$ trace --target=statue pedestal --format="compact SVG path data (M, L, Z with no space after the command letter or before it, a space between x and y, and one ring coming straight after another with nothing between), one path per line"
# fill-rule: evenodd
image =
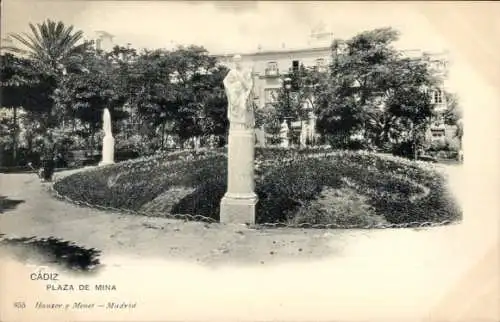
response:
M239 124L230 125L228 144L228 184L227 191L221 201L220 208L220 223L247 224L255 224L255 210L258 199L254 191L255 186L254 171L254 156L255 132L253 128L249 129Z
M99 164L99 166L113 164L114 162L114 140L113 136L109 135L105 135L103 139L102 160Z

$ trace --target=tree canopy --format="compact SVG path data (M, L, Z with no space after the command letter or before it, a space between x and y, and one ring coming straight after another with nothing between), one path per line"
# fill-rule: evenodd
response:
M428 60L424 57L406 57L392 45L399 37L398 32L390 28L382 28L361 33L346 41L336 40L332 46L332 61L326 81L318 83L315 94L317 100L316 109L318 116L318 129L320 133L338 138L345 143L353 134L361 133L366 143L375 148L381 148L384 143L402 134L422 125L432 116L433 108L430 95L426 88L432 88L436 82L436 78L431 69Z

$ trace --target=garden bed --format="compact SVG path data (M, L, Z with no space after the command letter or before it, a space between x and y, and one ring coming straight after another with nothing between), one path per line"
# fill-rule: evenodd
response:
M327 225L331 227L361 227L396 224L456 221L462 218L461 210L447 188L447 183L443 175L429 164L365 152L335 151L329 149L289 150L276 148L268 149L256 149L256 192L259 198L257 209L257 224L278 223L290 225ZM227 174L227 159L224 149L217 150L185 151L161 154L146 158L138 159L74 174L64 178L54 184L54 191L72 200L96 206L121 209L151 216L193 218L217 221L219 216L219 203L226 190Z

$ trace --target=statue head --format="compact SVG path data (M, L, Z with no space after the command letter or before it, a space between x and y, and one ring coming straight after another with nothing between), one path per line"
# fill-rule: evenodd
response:
M233 60L235 67L237 70L241 70L242 68L241 62L242 58L240 55L235 55L233 58Z

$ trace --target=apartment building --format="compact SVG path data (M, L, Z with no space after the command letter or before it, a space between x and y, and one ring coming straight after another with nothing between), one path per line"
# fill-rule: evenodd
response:
M276 102L278 90L283 86L283 76L289 73L293 68L297 68L301 65L308 66L315 66L320 69L327 68L331 61L331 45L334 39L333 34L324 30L324 28L317 28L312 31L303 47L288 47L285 43L281 44L280 48L264 49L259 46L256 51L244 53L236 53L212 54L219 62L232 68L232 59L235 54L239 54L242 58L242 64L252 69L254 81L254 91L253 96L257 107L262 108ZM441 116L447 107L445 92L448 88L446 77L449 60L449 52L430 53L420 50L406 50L402 53L408 57L415 57L428 56L431 62L431 67L435 70L441 81L440 85L432 89L432 102L438 115L433 121L430 131L432 140L439 140L444 138L446 129ZM310 140L316 136L316 116L310 111L308 120L304 122L292 122L292 130L298 131L305 130ZM113 46L113 35L103 31L96 31L96 47L105 50L110 50ZM309 105L305 102L304 109L311 109Z
M311 40L308 47L288 49L284 46L277 50L259 50L248 53L228 53L221 55L214 55L223 65L232 66L232 57L236 54L241 55L243 65L252 69L254 80L254 97L257 107L261 108L275 102L278 89L283 86L283 75L288 74L291 69L296 68L300 65L322 68L326 68L331 61L331 44L334 37L329 33L311 34ZM430 53L419 50L405 50L402 54L409 58L427 56L431 63L431 67L439 77L441 83L435 88L431 88L432 102L438 115L433 121L431 127L432 139L442 139L445 135L442 113L446 110L447 106L445 92L448 88L447 79L447 70L449 62L449 55L447 51L435 53ZM292 129L299 130L304 126L308 127L307 131L310 136L315 136L315 130L315 116L311 111L309 120L301 124L297 122L292 123ZM306 103L304 108L310 108Z
M113 49L114 45L113 39L114 37L115 36L105 31L97 31L96 30L94 39L96 48L97 49L105 51L109 51Z

